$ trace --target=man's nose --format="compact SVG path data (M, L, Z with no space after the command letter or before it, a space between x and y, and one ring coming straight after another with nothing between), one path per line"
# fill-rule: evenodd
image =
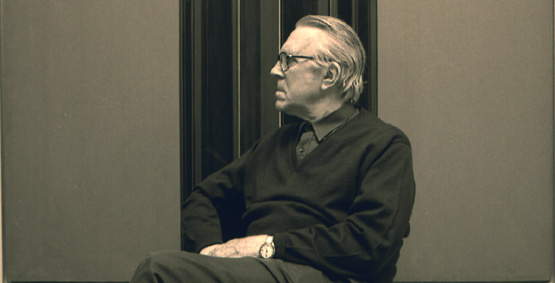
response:
M282 71L278 60L276 63L270 71L271 75L273 75L277 77L282 78L284 77L284 73Z

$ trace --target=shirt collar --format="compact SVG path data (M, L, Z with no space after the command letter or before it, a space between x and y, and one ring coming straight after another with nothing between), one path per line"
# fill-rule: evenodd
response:
M358 113L360 111L357 107L350 104L345 104L337 110L331 113L327 116L316 122L312 123L312 127L314 130L315 136L318 142L319 142L332 132L342 126Z

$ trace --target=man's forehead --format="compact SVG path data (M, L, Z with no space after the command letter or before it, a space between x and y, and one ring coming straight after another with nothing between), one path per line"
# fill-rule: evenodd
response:
M298 27L291 33L286 41L281 48L280 52L284 52L288 54L296 54L301 51L307 51L314 52L317 45L316 43L324 39L326 33L320 29L312 27Z

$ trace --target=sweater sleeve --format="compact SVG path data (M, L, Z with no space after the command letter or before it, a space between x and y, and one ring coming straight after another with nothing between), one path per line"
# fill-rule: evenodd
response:
M341 222L329 227L320 224L297 230L274 234L274 241L276 248L275 257L292 262L309 265L329 273L358 278L372 278L387 266L395 265L404 237L408 236L409 228L409 221L414 200L415 184L413 175L411 149L407 142L393 142L382 151L381 155L367 166L368 170L362 173L359 191L351 207L348 217Z
M223 242L222 231L222 226L220 220L219 210L231 210L244 209L244 201L242 201L242 184L245 170L246 162L252 150L252 148L239 158L220 170L212 174L200 183L194 187L192 192L182 205L182 231L186 245L190 251L198 252L204 248L213 244L218 244ZM232 227L238 227L242 223L222 223Z

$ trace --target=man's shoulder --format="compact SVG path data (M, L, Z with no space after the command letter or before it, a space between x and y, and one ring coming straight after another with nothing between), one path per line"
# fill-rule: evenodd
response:
M359 119L357 119L355 127L359 133L365 135L367 139L374 140L380 140L392 142L401 142L405 143L410 146L409 140L407 136L401 129L394 125L388 123L367 110L361 109L360 115Z

